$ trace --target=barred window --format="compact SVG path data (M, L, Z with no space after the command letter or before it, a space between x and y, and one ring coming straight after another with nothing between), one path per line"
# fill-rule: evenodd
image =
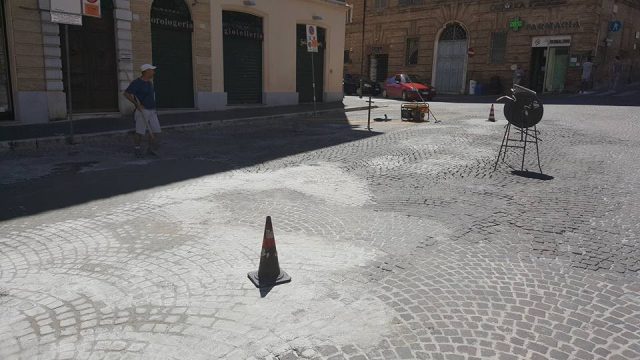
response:
M414 65L418 64L418 38L408 38L406 41L406 48L405 63L408 65Z
M493 64L500 64L504 63L505 59L506 46L507 40L507 32L493 32L491 38L491 45L490 62Z
M375 0L375 9L378 10L383 9L387 7L388 7L388 0Z

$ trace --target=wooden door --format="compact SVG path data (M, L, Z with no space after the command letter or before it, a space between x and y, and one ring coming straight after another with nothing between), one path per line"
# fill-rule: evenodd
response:
M62 54L65 91L68 91L68 80L66 70L66 62L70 61L71 72L70 77L71 81L72 103L74 112L107 112L118 111L118 86L115 39L114 32L113 6L110 1L102 0L102 18L83 17L83 26L69 26L69 59L67 59L64 49L66 39L65 36L64 25L60 25L61 38L63 50Z

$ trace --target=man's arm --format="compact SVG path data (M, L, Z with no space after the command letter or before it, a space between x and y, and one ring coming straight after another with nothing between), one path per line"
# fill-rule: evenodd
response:
M144 107L134 95L126 91L123 93L125 97L126 98L137 108L144 109Z

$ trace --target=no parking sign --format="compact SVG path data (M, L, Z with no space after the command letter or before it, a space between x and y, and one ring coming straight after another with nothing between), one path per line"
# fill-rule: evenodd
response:
M101 16L101 7L100 0L82 0L82 9L83 15L88 16L100 18Z

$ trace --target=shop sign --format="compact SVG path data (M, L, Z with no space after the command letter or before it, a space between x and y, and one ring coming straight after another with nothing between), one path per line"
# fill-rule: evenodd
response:
M512 30L517 32L518 31L522 28L524 24L522 20L518 17L514 19L513 19L509 22L509 26Z
M228 23L223 23L223 36L237 37L258 40L263 40L263 35L262 28L257 26L243 23L230 23L226 22Z
M579 21L558 21L554 22L534 23L527 23L524 28L529 31L557 30L567 30L580 29L581 25Z
M50 11L51 21L55 23L65 24L72 25L82 25L82 17L81 6L80 2L76 0L51 0L50 5Z
M186 14L178 10L155 7L153 6L150 21L152 25L178 31L185 31L192 32L194 27L192 22L188 13Z
M532 47L536 48L543 47L543 48L550 47L567 47L571 45L571 36L545 36L543 37L534 37L532 40Z
M83 15L93 17L100 18L101 16L101 1L99 0L82 0L82 11Z
M490 10L497 12L502 12L521 9L534 8L548 7L567 4L567 0L531 0L527 1L507 1L496 4L491 5Z

